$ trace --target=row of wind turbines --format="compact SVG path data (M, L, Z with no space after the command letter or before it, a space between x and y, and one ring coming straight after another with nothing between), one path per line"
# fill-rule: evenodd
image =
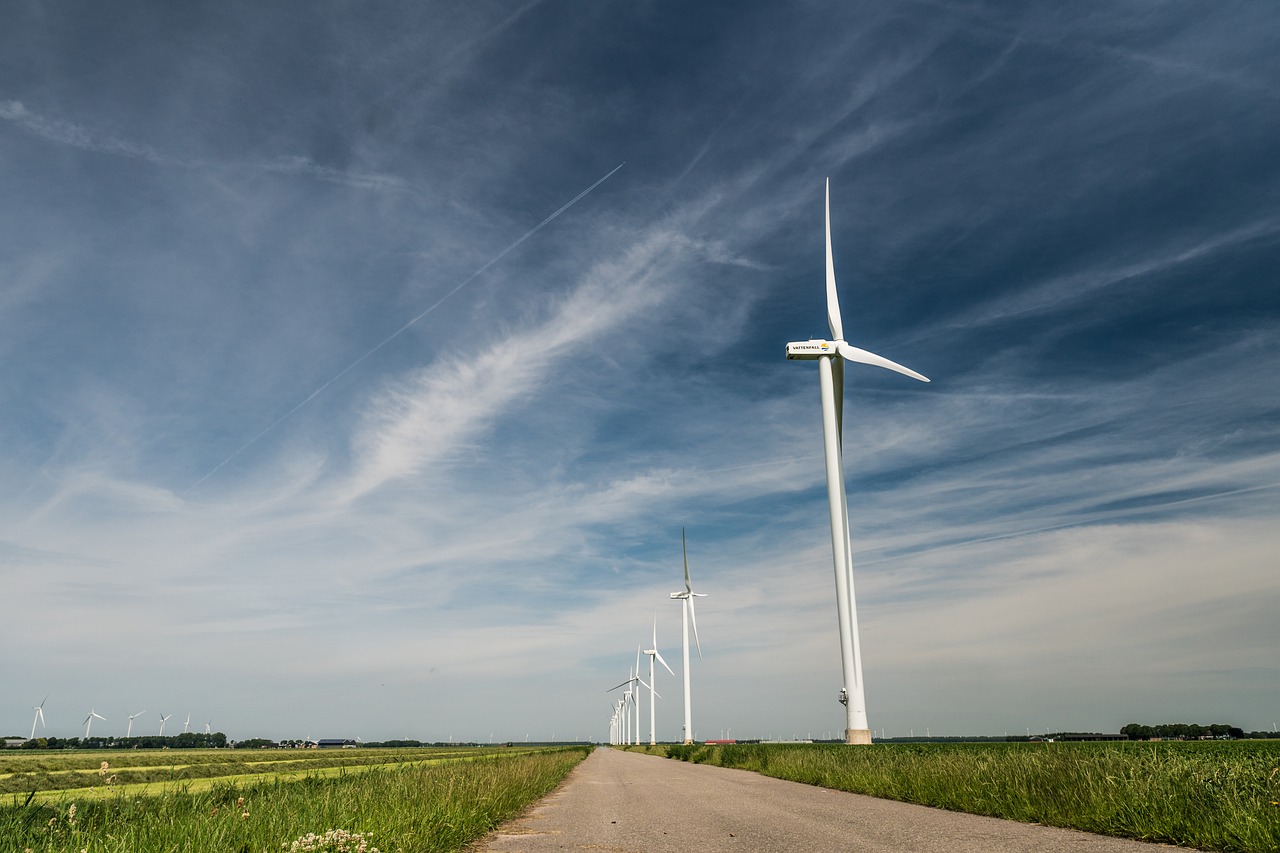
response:
M656 745L656 715L655 698L661 698L654 688L657 662L671 674L675 674L660 653L656 642L656 614L653 623L652 643L650 649L641 649L642 644L637 644L636 661L627 680L611 688L607 692L626 687L624 692L614 705L609 727L611 744L639 744L640 721L639 688L647 688L649 697L649 745ZM692 732L689 631L692 623L695 644L701 661L700 641L697 632L694 599L707 594L693 592L688 564L685 532L682 528L682 553L684 564L684 590L671 593L670 599L682 601L683 667L684 706L683 742L688 743L692 741ZM642 654L649 658L649 679L646 683L640 675L640 658Z
M855 598L847 496L842 453L844 382L845 361L888 369L927 383L930 379L896 362L849 344L845 339L834 271L830 213L830 179L825 186L825 258L827 317L832 340L814 339L786 344L786 359L818 362L824 450L843 683L837 698L845 709L845 744L869 744L872 740L866 708ZM657 652L655 620L653 649L643 653L650 655L650 681L646 684L639 676L639 658L630 678L613 689L624 686L628 688L616 705L610 723L611 743L638 743L638 687L648 688L650 700L650 743L654 744L653 689L654 659L670 670ZM690 692L688 628L693 620L695 643L697 638L693 599L702 594L693 592L685 553L685 591L671 594L672 599L681 599L684 606L684 686L685 702L684 743L692 740ZM630 732L632 710L636 710L635 733Z
M33 706L34 715L33 722L29 739L34 739L37 725L47 729L44 713L44 707L48 699L47 695L38 706ZM95 708L91 708L81 725L85 726L85 739L89 738L92 724L95 719L106 722L106 718L96 712ZM127 715L128 722L126 738L131 737L134 720L148 712L145 710L134 714ZM159 736L163 736L165 724L173 715L160 715ZM183 732L188 733L190 729L191 717L189 713L184 724ZM211 720L205 723L204 734L211 734Z

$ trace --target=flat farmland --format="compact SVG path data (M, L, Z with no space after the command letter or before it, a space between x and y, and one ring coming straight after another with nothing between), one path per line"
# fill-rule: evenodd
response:
M508 748L430 749L109 751L7 753L0 758L0 851L114 851L295 850L455 851L551 790L587 753L586 748Z

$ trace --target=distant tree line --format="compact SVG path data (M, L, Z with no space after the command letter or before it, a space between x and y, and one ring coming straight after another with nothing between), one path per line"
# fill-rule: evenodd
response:
M1132 740L1145 740L1153 738L1188 740L1195 740L1207 738L1222 738L1241 739L1247 737L1268 737L1267 733L1255 732L1247 735L1241 728L1223 723L1217 723L1208 725L1180 723L1170 723L1155 725L1149 725L1138 723L1131 723L1121 728L1120 733L1127 736Z
M27 740L21 747L25 749L157 749L167 748L180 749L227 748L228 740L224 733L218 732L208 734L187 732L172 736L142 736L132 737L92 736L88 738L72 737L68 738L44 737Z
M481 745L475 742L460 742L456 741L436 742L425 742L413 739L392 739L394 740L364 742L361 746L368 747L416 748L429 747L473 747Z

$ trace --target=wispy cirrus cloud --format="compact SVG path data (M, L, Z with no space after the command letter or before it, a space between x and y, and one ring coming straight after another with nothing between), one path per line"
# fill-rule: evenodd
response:
M252 165L230 161L216 161L167 154L150 145L107 133L98 132L74 122L33 112L19 100L0 101L0 117L49 142L95 152L143 160L157 166L223 172L255 172L298 175L334 184L360 189L378 191L387 190L416 192L415 188L403 179L393 176L344 170L322 165L305 156L286 156Z
M451 356L440 363L423 368L379 394L371 403L364 424L355 437L356 460L348 497L357 497L390 480L414 476L432 462L446 463L456 453L475 445L490 421L508 414L520 401L536 394L562 360L579 357L586 352L607 358L611 347L607 337L639 312L652 310L669 295L672 282L666 277L695 248L683 237L657 229L631 248L621 259L597 264L568 295L557 300L547 319L521 332L489 335L475 341L476 354Z

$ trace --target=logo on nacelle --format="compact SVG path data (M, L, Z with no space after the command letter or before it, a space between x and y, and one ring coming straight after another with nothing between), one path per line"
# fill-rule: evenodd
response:
M835 345L829 341L821 340L810 340L812 341L788 343L786 351L789 359L817 358L826 355L833 355L836 351Z

